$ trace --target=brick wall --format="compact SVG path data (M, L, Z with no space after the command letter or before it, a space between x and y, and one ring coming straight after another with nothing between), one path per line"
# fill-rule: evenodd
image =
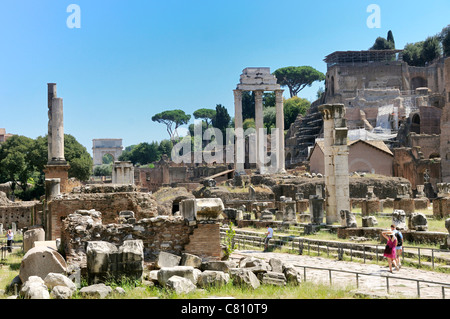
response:
M205 258L210 257L208 258L220 259L221 255L220 236L220 224L216 223L206 223L202 224L198 224L194 230L189 243L185 247L185 252Z

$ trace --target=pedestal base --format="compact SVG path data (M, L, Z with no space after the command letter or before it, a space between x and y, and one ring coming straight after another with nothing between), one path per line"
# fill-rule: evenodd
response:
M60 180L60 192L63 193L68 193L71 191L71 187L69 187L68 178L68 171L70 167L70 165L66 164L50 164L45 166L44 172L45 174L45 178L48 179L59 178Z

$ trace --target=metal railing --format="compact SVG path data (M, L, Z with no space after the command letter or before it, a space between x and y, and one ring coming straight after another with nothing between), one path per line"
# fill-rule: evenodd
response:
M420 299L420 284L431 284L441 286L441 294L443 299L445 299L445 290L450 288L450 283L435 282L426 280L409 278L394 276L385 276L354 271L344 270L329 268L307 266L292 264L296 267L300 267L304 268L303 280L306 281L306 269L312 269L328 271L329 281L330 285L332 285L332 272L355 274L356 278L356 285L358 289L360 276L365 276L386 277L386 288L388 295L390 292L390 280L403 280L416 282L417 291L417 295ZM264 246L264 237L251 236L251 240L245 240L242 238L236 238L233 243L233 248L240 250L252 247L260 247ZM269 243L269 248L281 247L287 240L273 239ZM341 247L331 247L337 251L339 261L342 260L344 255L345 249ZM299 248L298 253L302 254L305 249L301 237L299 240ZM309 255L312 247L309 240L306 248ZM294 250L294 241L291 241L291 250ZM326 245L328 257L330 252L330 247ZM378 249L376 249L377 263L378 261ZM375 245L376 247L381 246L384 250L384 245ZM320 255L320 248L318 245L318 252ZM350 256L352 256L352 249L350 249ZM366 258L365 257L364 262L365 264ZM224 239L223 235L221 238ZM365 250L363 250L364 254Z
M345 270L341 270L329 268L318 267L299 265L293 264L293 266L298 267L302 267L304 270L303 276L303 280L306 281L306 269L311 269L328 271L329 275L329 279L330 287L332 284L332 272L336 272L354 274L356 275L356 284L357 290L359 287L359 282L360 276L364 276L385 277L386 279L386 288L388 295L390 292L390 285L389 280L400 280L411 281L416 282L417 291L417 295L420 299L421 295L421 290L420 283L426 284L430 284L438 286L441 286L441 291L442 299L446 299L445 294L445 290L450 288L450 284L448 283L437 282L419 279L415 279L395 276L385 276L354 271Z
M298 237L283 236L281 237L273 238L269 244L269 248L289 248L289 252L296 251L301 255L306 251L309 256L312 251L316 251L319 256L324 250L329 258L331 250L337 252L338 260L343 260L345 254L350 257L351 262L354 258L361 258L365 264L368 259L375 259L377 263L382 259L385 244L364 244L348 243L342 244L335 242L331 243L319 240L314 240ZM431 259L431 267L434 271L437 258L435 253L439 252L450 253L450 250L446 250L433 248L428 248L412 246L403 246L401 258L403 263L405 256L417 257L419 267L423 267L424 260ZM256 235L253 236L237 233L235 242L240 247L245 247L246 244L256 247L263 247L263 238ZM422 253L425 251L431 251L429 255ZM450 262L450 254L448 259L443 262ZM417 249L417 253L411 252Z

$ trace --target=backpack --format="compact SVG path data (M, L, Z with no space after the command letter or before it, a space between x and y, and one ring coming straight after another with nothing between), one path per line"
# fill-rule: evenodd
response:
M401 234L398 230L395 234L395 235L397 239L397 247L400 246L402 246L403 242L403 239Z

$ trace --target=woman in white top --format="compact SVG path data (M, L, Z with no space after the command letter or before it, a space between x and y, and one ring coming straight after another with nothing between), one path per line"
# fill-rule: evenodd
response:
M12 243L14 235L11 229L10 228L7 232L6 236L7 238L7 248L10 253L12 252Z

